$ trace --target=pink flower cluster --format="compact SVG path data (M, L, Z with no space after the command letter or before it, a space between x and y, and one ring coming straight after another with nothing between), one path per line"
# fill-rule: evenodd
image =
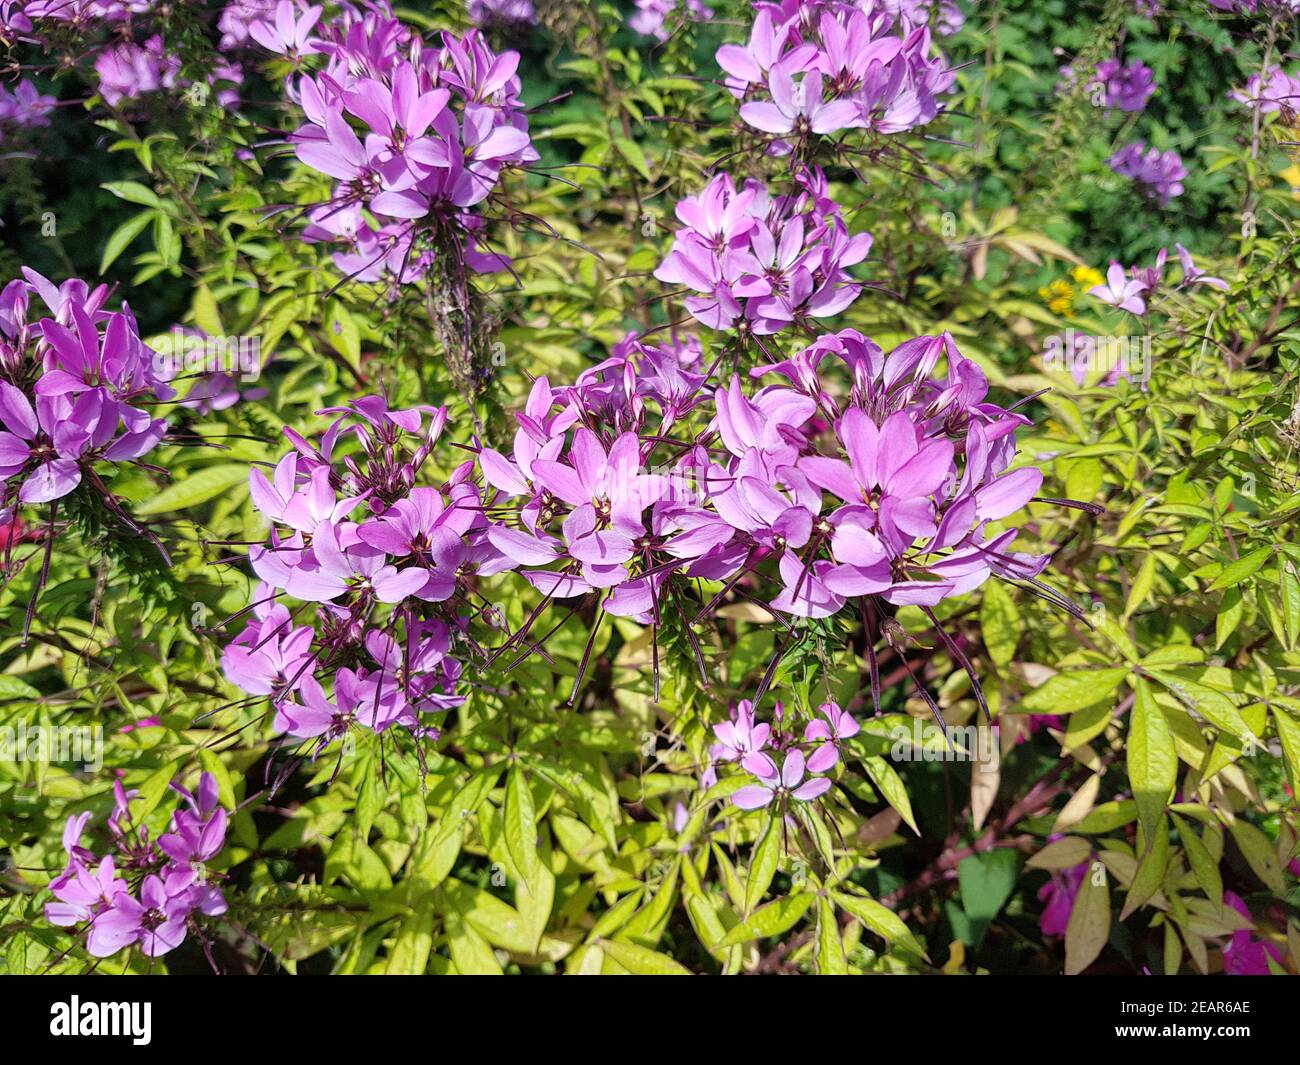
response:
M914 26L912 5L898 5L898 11L835 0L761 0L755 4L756 15L748 45L725 45L717 51L717 62L726 75L726 86L741 102L740 117L753 128L784 138L832 134L842 130L862 128L887 135L928 124L941 109L939 99L956 81L943 56L932 53L930 30L923 22Z
M1091 287L1089 293L1101 301L1140 316L1147 313L1148 299L1164 286L1164 271L1168 256L1167 250L1163 248L1158 253L1155 265L1147 268L1131 267L1127 273L1119 262L1112 261L1108 270L1106 284ZM1190 252L1181 244L1176 244L1176 251L1183 274L1174 291L1193 284L1201 284L1226 291L1230 286L1222 279L1211 276L1196 266Z
M249 479L253 502L273 526L268 545L250 550L251 567L264 584L253 604L254 619L222 655L227 679L251 695L270 697L276 710L276 729L298 738L319 738L322 747L355 725L381 732L396 724L418 735L438 735L420 722L420 714L445 711L463 701L454 694L461 663L448 655L453 629L461 626L449 603L458 593L458 585L496 553L476 543L486 526L469 460L440 488L416 486L416 477L439 439L447 414L441 409L392 410L376 396L323 412L341 415L315 444L286 428L293 450L276 465L272 478L255 469ZM301 625L277 598L283 594L318 607L314 623Z
M989 534L988 526L1022 508L1038 489L1043 475L1033 467L1007 471L1015 454L1015 430L1027 420L987 402L985 375L945 335L907 341L887 359L876 345L851 329L821 339L789 360L754 370L786 379L748 395L739 380L707 390L704 377L680 366L672 352L640 345L625 359L610 359L561 393L539 380L519 421L513 460L484 447L479 456L484 480L498 491L486 537L532 584L553 598L569 598L600 589L605 611L657 624L674 575L747 584L773 611L807 617L830 617L858 597L877 596L891 603L929 605L971 590L992 574L1033 580L1047 559L1009 552L1016 529ZM855 385L841 408L817 375L825 358L841 361ZM947 381L932 380L929 373L944 354L949 364ZM675 428L685 418L703 430ZM650 403L659 408L658 425L651 420Z
M1117 58L1110 58L1098 64L1095 76L1097 82L1104 86L1104 103L1106 107L1131 112L1142 112L1156 89L1154 71L1139 60L1125 66Z
M1119 175L1130 178L1139 183L1163 208L1170 200L1183 192L1182 180L1189 174L1178 154L1172 149L1162 152L1153 147L1149 148L1143 140L1136 140L1114 153L1108 161L1108 166Z
M150 93L171 89L176 85L181 63L178 57L168 54L161 35L153 35L140 44L128 41L112 45L101 52L95 62L95 68L99 78L100 92L107 104L114 107L125 99L135 99Z
M537 18L536 10L532 0L468 0L467 11L470 20L477 26L490 25L494 23L535 25Z
M450 251L475 272L505 269L509 260L478 248L484 219L469 210L491 196L504 170L537 161L519 94L516 51L494 54L476 29L459 38L444 32L441 47L432 48L396 20L370 11L361 18L317 25L301 42L302 49L326 58L323 71L299 78L294 91L308 119L290 138L300 161L338 182L329 201L312 210L304 239L341 244L335 265L358 281L415 281L427 271L436 253ZM301 20L291 32L301 35Z
M132 311L124 304L118 313L104 309L110 291L103 284L92 290L83 281L72 279L57 287L36 272L24 268L25 280L13 280L0 294L0 473L6 482L0 506L55 501L75 489L85 478L101 486L96 463L134 461L157 446L167 429L166 419L151 417L148 408L155 401L171 399L175 392L160 378L152 350L142 342ZM29 322L29 305L33 296L41 299L51 316Z
M796 178L797 193L790 196L772 196L762 182L749 179L739 191L730 175L719 173L699 195L679 201L675 212L682 223L669 253L654 275L665 283L680 284L696 294L685 299L685 306L700 323L718 330L737 326L761 336L776 333L794 323L836 315L852 303L862 289L846 271L864 260L871 249L870 234L850 235L837 205L828 196L825 175L818 169L802 171Z
M207 772L202 774L196 795L172 784L183 800L172 816L168 831L153 840L145 826L133 823L129 803L137 793L114 783L114 806L107 825L113 852L101 858L79 843L91 816L89 812L71 816L64 827L63 844L69 860L62 874L49 884L56 901L45 903L45 917L59 927L81 926L89 953L105 958L135 944L148 958L163 956L180 945L196 925L197 915L218 916L226 912L226 901L205 867L223 848L227 829L227 812L219 805L217 779Z
M678 21L710 21L715 13L700 0L646 0L635 0L636 10L628 20L628 26L635 32L644 36L651 36L660 41L668 41L672 31L668 24L669 18L682 9Z
M1295 113L1300 111L1300 75L1289 75L1280 66L1273 66L1262 75L1253 73L1248 79L1245 87L1230 93L1232 98L1244 104L1258 107L1261 113L1286 112Z
M5 127L24 128L48 126L50 121L48 116L56 105L56 99L50 95L42 94L29 79L23 79L13 91L0 85L0 142L2 142Z
M701 778L701 787L708 789L716 783L718 766L735 762L757 782L744 785L731 795L731 801L740 810L752 810L788 800L807 802L822 796L833 785L829 777L813 775L806 780L804 775L829 773L840 762L842 744L861 730L856 720L832 701L819 707L819 716L807 722L800 737L794 723L786 721L785 709L779 701L775 705L772 724L756 722L753 704L743 699L733 710L729 719L712 727L716 741L709 748L710 763Z

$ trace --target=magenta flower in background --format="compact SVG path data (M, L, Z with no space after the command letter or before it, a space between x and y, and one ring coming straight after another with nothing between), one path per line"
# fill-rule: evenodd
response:
M1287 74L1280 66L1272 66L1262 75L1258 73L1250 75L1245 86L1230 93L1231 98L1249 106L1257 107L1262 114L1272 113L1285 110L1293 112L1300 111L1300 75Z
M221 34L219 46L223 51L229 51L247 45L251 39L250 34L252 23L260 21L274 21L278 0L230 0L225 5L218 19L217 27Z
M94 65L99 78L99 90L107 104L115 106L125 100L138 98L147 94L174 88L180 69L180 59L169 54L160 35L154 35L139 45L128 41L114 45L101 52Z
M1052 872L1049 880L1038 892L1038 899L1046 904L1040 919L1040 928L1044 935L1061 937L1065 935L1073 908L1084 879L1088 874L1091 863L1091 858L1075 866Z
M1164 208L1172 198L1183 193L1182 179L1189 173L1177 153L1171 149L1162 153L1157 148L1148 148L1144 141L1138 140L1129 144L1112 155L1106 164L1119 175L1133 179Z
M1154 72L1139 60L1124 66L1117 58L1110 58L1098 64L1095 77L1104 87L1104 102L1106 107L1131 112L1142 112L1156 89Z
M1180 243L1175 246L1183 272L1183 284L1205 284L1217 289L1228 290L1230 286L1225 280L1209 275L1195 265L1192 254Z
M1278 944L1258 938L1251 930L1238 930L1233 933L1229 943L1223 947L1224 972L1228 975L1251 976L1270 975L1269 959L1282 966L1284 958L1283 952ZM1255 921L1243 900L1232 891L1224 891L1223 903L1250 921Z
M468 0L467 12L470 19L477 27L494 23L513 24L535 24L537 20L536 10L532 0Z
M289 0L280 0L274 11L274 19L263 17L250 22L247 35L255 42L269 51L295 59L314 50L312 32L324 10L319 4L304 7Z
M50 125L49 115L57 105L57 100L53 95L41 94L31 79L23 79L12 92L7 87L0 85L0 126L7 123L17 127L41 127Z
M635 0L636 11L628 18L628 27L640 35L653 37L659 41L667 41L671 34L669 19L679 13L679 21L707 21L713 18L713 11L700 0Z

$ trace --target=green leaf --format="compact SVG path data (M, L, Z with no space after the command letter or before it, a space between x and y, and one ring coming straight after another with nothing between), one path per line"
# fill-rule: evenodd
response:
M195 323L197 327L211 337L225 337L225 329L220 317L218 305L210 289L205 285L199 285L195 291L192 308Z
M1177 830L1187 855L1189 863L1198 882L1207 897L1216 907L1222 906L1223 890L1222 877L1217 863L1201 839L1190 825L1176 815L1171 814L1171 818Z
M985 932L1005 904L1015 886L1019 867L1019 854L1012 849L1000 848L970 856L962 860L958 867L961 906L970 922L971 946L977 948L981 945Z
M981 606L981 627L983 638L991 659L998 665L1005 665L1013 659L1022 631L1020 615L1013 599L1001 581L987 581L983 587L983 596Z
M792 928L801 919L811 906L816 896L810 892L803 892L775 900L758 908L748 919L732 928L716 945L723 947L760 939L778 936Z
M1130 589L1123 614L1123 619L1128 619L1149 596L1153 587L1156 568L1156 558L1154 553L1148 553Z
M778 868L781 850L781 818L769 815L763 834L753 850L749 867L746 888L746 914L752 914L766 894Z
M1101 863L1094 863L1081 884L1067 927L1065 939L1065 975L1076 975L1084 971L1099 955L1109 938L1111 918L1110 895L1107 875Z
M643 177L648 181L653 179L646 154L640 145L631 139L623 137L614 137L613 142L622 157Z
M390 950L385 970L388 975L420 975L426 971L433 944L433 933L434 915L430 906L403 919L399 926L397 935Z
M1150 838L1161 818L1176 783L1178 761L1172 735L1161 708L1156 702L1148 682L1139 677L1136 684L1136 698L1130 717L1127 764L1129 779L1138 808L1139 820Z
M172 782L179 773L181 762L173 761L163 766L150 775L139 787L137 796L133 799L131 808L133 822L138 823L143 822L159 804L167 793Z
M537 829L536 818L531 789L524 777L522 768L516 763L510 770L507 784L504 815L504 833L507 850L520 876L528 883L533 883L538 875Z
M1053 870L1069 868L1088 860L1093 850L1092 844L1087 840L1077 836L1065 836L1049 843L1026 861L1026 868Z
M444 921L451 956L458 972L463 975L502 975L502 970L491 946L481 933L472 925L458 909L452 908L445 916Z
M1283 751L1290 778L1293 794L1300 795L1300 724L1283 709L1273 705L1272 712L1276 729Z
M115 262L137 237L155 219L155 212L147 210L131 217L116 228L106 241L98 271L102 276L111 265Z
M1229 826L1230 833L1254 873L1276 896L1281 897L1286 896L1286 884L1277 857L1276 848L1266 835L1252 824L1238 815Z
M1019 711L1025 713L1061 715L1068 714L1103 701L1115 692L1129 672L1126 667L1107 668L1056 673L1043 685L1029 694L1021 701Z
M13 676L0 674L0 700L15 699L36 699L40 698L41 693L23 680Z
M902 779L890 763L880 756L862 756L860 760L874 783L888 803L895 809L914 832L920 834L914 816L909 797Z
M157 194L145 186L137 182L129 181L104 183L100 187L108 191L119 198L138 205L163 210L166 206Z
M1139 862L1132 881L1129 886L1120 920L1125 920L1131 913L1154 897L1163 884L1170 854L1166 819L1162 817L1154 832L1144 839L1144 833L1139 832L1139 840L1145 855Z
M843 944L834 908L829 899L821 896L818 900L818 907L816 960L818 974L823 975L845 975L848 971Z
M868 929L883 939L892 947L897 947L907 954L923 959L928 956L906 925L898 915L876 900L843 893L835 892L832 896L837 905L857 919Z
M1258 549L1240 558L1226 567L1218 577L1210 585L1208 590L1213 591L1234 587L1242 583L1261 568L1274 551L1271 545Z
M1244 601L1240 591L1234 588L1227 591L1223 599L1216 617L1216 634L1215 649L1221 648L1238 626L1244 614Z
M247 482L250 467L245 463L236 463L209 466L183 476L158 494L133 508L136 516L148 516L185 510L210 501L233 487Z
M636 975L692 975L689 970L668 956L633 943L616 940L601 940L599 949L629 972Z

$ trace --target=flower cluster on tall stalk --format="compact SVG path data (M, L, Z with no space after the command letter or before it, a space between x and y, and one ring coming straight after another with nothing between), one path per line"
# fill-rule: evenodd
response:
M447 413L441 408L394 410L374 395L326 412L339 416L316 443L286 428L293 449L278 462L271 477L255 469L250 480L253 503L272 526L268 543L249 549L250 564L262 583L251 606L252 620L222 654L226 678L251 695L272 700L276 730L298 739L316 739L318 751L355 727L381 732L397 725L420 738L438 738L437 728L426 723L422 715L441 713L464 702L455 692L461 664L448 654L453 631L461 630L462 583L496 553L478 543L485 533L477 486L470 477L473 461L466 461L443 486L431 487L416 483L443 430ZM295 600L314 612L304 619L302 607L289 608L282 599Z
M305 37L304 50L324 58L320 72L302 75L292 89L307 118L290 139L300 161L337 181L330 199L312 209L305 239L341 245L335 264L353 280L404 283L423 278L439 255L474 272L495 272L509 265L504 256L480 249L484 220L470 209L490 198L504 169L537 161L519 97L518 52L493 53L477 30L460 38L445 32L435 48L396 19L380 17L373 9L362 19L334 22Z
M58 286L28 268L0 291L0 483L0 524L7 524L21 508L50 503L41 576L25 621L29 628L55 540L60 502L78 489L135 534L147 536L162 550L156 538L132 519L109 487L116 465L138 462L159 444L169 427L165 418L152 416L151 407L176 395L161 375L153 350L142 341L135 318L125 302L117 312L108 309L110 288L73 278ZM6 543L3 567L7 577L26 562L12 558L12 538Z

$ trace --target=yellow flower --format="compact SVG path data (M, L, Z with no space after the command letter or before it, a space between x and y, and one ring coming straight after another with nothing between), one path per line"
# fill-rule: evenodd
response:
M1088 266L1081 265L1076 267L1071 271L1071 275L1078 284L1085 289L1104 284L1105 280L1103 275L1097 270Z
M1038 290L1039 298L1044 301L1052 312L1059 315L1068 315L1073 309L1075 290L1069 282L1063 279L1059 279Z

